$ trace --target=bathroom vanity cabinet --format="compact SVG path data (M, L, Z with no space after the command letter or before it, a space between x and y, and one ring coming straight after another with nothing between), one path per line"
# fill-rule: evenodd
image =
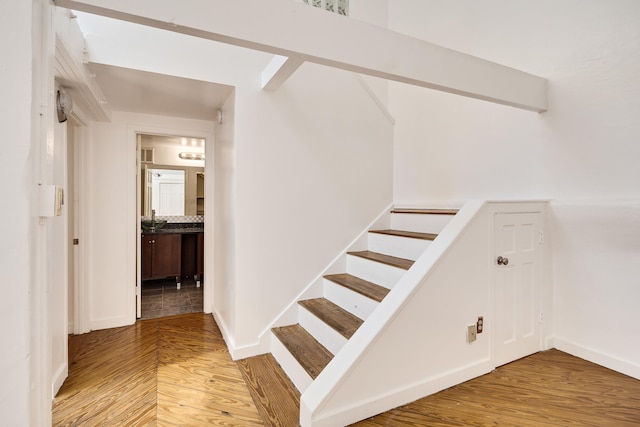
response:
M182 235L175 233L168 234L152 233L141 235L141 276L142 280L167 277L171 276L180 277L181 273Z
M185 229L174 233L165 231L145 233L141 235L141 280L175 277L179 283L181 279L202 278L204 268L204 233Z

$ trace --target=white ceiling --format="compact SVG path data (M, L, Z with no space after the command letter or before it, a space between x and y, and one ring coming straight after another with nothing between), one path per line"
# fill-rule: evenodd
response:
M94 63L88 65L112 110L205 120L216 120L218 110L233 91L233 87L214 83L113 66Z

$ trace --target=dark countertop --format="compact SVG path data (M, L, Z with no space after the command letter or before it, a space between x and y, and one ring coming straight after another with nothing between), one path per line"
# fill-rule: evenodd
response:
M145 231L143 230L141 234L189 234L200 233L204 232L204 228L200 227L196 228L163 228L153 231Z
M142 228L142 234L191 234L200 233L204 232L204 224L201 222L172 222L163 224L162 228L157 229L153 232L148 230L146 231Z

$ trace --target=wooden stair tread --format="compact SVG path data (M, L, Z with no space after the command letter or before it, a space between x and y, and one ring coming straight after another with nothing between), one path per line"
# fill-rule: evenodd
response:
M272 354L269 353L240 360L237 363L256 407L266 425L273 425L294 426L299 424L299 407L300 393L275 359Z
M291 354L312 378L315 379L331 360L334 356L304 329L298 324L273 328L272 331L275 335L289 351Z
M429 209L407 208L394 208L390 213L409 214L428 214L449 215L453 215L457 214L458 210L456 209Z
M344 273L342 274L335 274L323 276L328 280L350 289L364 296L372 299L380 303L388 293L389 289L384 287L349 274Z
M437 234L431 233L427 233L410 231L398 230L385 229L383 230L371 230L368 232L372 233L403 237L418 239L425 240L434 240L437 236Z
M406 259L391 256L369 251L360 251L356 252L348 252L348 255L356 256L378 262L395 267L407 270L413 265L414 261Z
M363 320L338 306L327 299L323 298L317 298L299 301L299 304L320 319L348 340L362 324Z

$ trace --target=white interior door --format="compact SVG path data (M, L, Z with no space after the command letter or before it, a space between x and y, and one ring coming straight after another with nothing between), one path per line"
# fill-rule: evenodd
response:
M497 213L494 218L494 238L495 246L494 271L494 316L495 322L493 328L494 356L496 367L534 353L540 350L540 300L539 296L540 268L540 246L542 241L538 213Z

